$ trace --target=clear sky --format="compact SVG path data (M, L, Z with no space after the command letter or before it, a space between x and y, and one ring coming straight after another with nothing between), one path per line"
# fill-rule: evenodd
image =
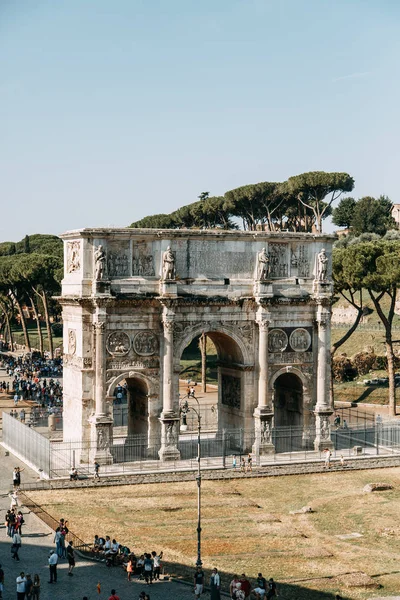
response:
M0 171L1 199L0 240L18 240L28 233L60 233L68 229L95 226L125 226L149 213L168 212L196 200L202 190L217 196L237 186L260 181L278 181L309 170L348 171L356 180L355 196L387 194L394 201L400 201L397 182L399 169L400 3L396 0L22 0L0 0Z

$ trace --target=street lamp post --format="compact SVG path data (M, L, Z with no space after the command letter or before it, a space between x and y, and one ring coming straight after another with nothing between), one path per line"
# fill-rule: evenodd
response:
M197 458L198 466L196 479L197 485L197 518L198 516L197 525L197 556L196 567L202 567L201 552L201 477L201 424L200 405L198 399L193 395L189 396L194 399L198 406L198 411L194 407L190 407L187 400L182 404L181 409L182 415L186 416L189 411L193 410L197 416L198 425L197 429L198 433L197 438Z

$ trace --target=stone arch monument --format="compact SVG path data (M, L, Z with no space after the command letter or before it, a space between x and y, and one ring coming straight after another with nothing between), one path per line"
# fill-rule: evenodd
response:
M334 236L295 233L132 229L85 229L64 233L65 257L61 302L63 310L64 336L64 441L90 442L90 460L111 462L113 389L123 380L127 382L131 433L147 434L149 443L156 445L162 460L179 458L179 373L182 351L195 336L205 333L212 339L218 354L218 406L220 427L228 429L241 428L254 431L254 448L262 454L274 452L271 433L275 423L315 427L314 446L318 449L331 445L329 423L332 408L330 402L330 325L333 288L331 281L331 250Z

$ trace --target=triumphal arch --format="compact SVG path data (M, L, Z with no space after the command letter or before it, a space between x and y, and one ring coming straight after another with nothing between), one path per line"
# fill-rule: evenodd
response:
M147 435L148 445L156 446L160 460L179 459L179 380L181 355L186 346L198 335L206 333L213 341L218 353L218 428L254 430L254 448L261 454L275 452L272 432L276 427L297 426L313 432L311 441L317 450L330 445L330 327L333 286L331 280L331 255L333 236L295 233L276 233L210 230L84 229L62 234L65 247L61 303L63 308L64 340L64 441L90 442L90 460L112 462L113 409L116 386L124 380L129 391L132 431Z

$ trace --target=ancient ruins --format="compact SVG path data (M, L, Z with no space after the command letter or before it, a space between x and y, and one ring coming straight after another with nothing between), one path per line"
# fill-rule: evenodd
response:
M320 449L330 446L330 332L332 287L331 276L331 256L333 236L295 233L269 233L265 232L127 229L83 229L64 233L65 259L61 302L63 309L64 337L64 441L91 441L90 459L103 463L111 462L114 390L124 380L128 385L129 435L147 434L149 445L156 445L161 460L179 459L179 379L181 354L193 338L204 332L213 340L218 353L218 428L254 428L256 450L261 454L274 453L272 429L281 426L302 426L305 439L312 430L314 448Z

